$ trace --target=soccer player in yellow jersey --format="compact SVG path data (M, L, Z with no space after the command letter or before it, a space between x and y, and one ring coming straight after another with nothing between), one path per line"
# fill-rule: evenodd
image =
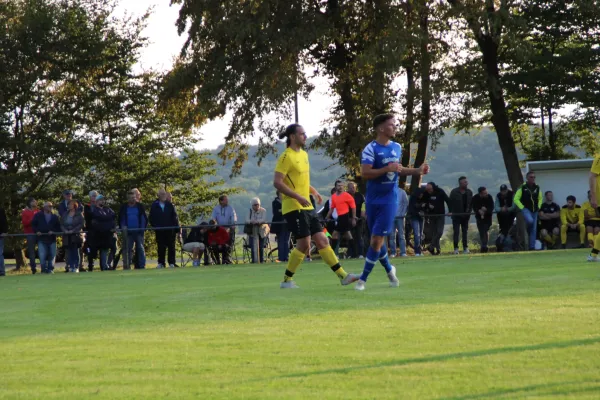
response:
M567 204L563 206L560 212L560 217L562 225L560 226L562 249L566 249L567 239L567 232L578 232L580 239L580 247L585 248L585 236L586 229L584 223L584 213L583 208L576 203L576 197L570 194L567 198Z
M598 214L600 211L598 208L598 201L600 198L600 156L596 156L594 159L591 170L589 176L590 200L591 206L595 209ZM600 261L598 255L600 252L600 235L597 235L594 239L594 245L590 255L587 260L591 262L596 262Z
M304 259L307 251L310 247L312 237L323 260L341 280L342 285L348 285L356 281L359 277L353 274L348 274L341 266L338 259L330 245L315 211L310 201L310 194L314 194L319 204L323 201L320 195L310 184L310 169L308 155L303 149L306 142L306 134L304 128L297 124L291 124L279 136L280 140L286 138L287 142L287 148L280 157L275 168L274 187L282 194L282 213L289 230L296 239L296 246L290 254L281 288L299 288L293 280L293 276Z
M591 205L590 201L591 197L591 191L588 191L587 198L589 199L581 205L584 213L584 217L587 234L588 246L592 249L594 246L594 242L596 235L600 234L600 216L595 208Z

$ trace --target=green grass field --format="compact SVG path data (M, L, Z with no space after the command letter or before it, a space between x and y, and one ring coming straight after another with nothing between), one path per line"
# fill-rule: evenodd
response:
M377 266L363 293L340 285L332 272L322 263L304 264L296 279L302 290L280 290L278 285L284 269L282 265L242 266L202 269L157 270L53 275L15 275L0 280L0 398L43 399L429 399L600 398L600 266L584 262L586 251L562 251L531 254L467 256L394 260L402 283L399 289L389 289L383 269ZM346 265L347 270L357 272L363 267L356 261Z

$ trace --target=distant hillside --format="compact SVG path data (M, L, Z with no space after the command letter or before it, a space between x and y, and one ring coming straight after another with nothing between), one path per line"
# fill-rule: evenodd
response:
M448 191L457 185L458 176L464 175L468 177L471 187L487 186L491 193L496 193L500 185L508 182L502 157L495 133L488 130L479 133L471 135L447 135L441 138L440 142L435 151L429 151L428 158L431 168L431 173L427 176L427 181L433 181ZM272 211L271 204L274 197L274 190L272 186L272 179L277 157L271 155L262 162L260 168L252 158L244 165L241 176L229 179L230 165L218 168L218 179L224 179L227 187L242 187L246 192L239 195L232 196L231 203L241 216L243 210L248 210L250 199L254 197L259 197L270 215ZM343 175L345 171L342 167L335 165L335 161L316 152L309 152L311 167L311 183L324 195L328 195L331 187L336 179ZM253 146L250 150L250 156L255 155L257 148ZM278 147L279 152L284 150L285 146L281 143ZM219 150L213 152L215 159Z

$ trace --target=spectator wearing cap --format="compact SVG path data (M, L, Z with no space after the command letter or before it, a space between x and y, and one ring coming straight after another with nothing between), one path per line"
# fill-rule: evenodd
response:
M526 182L516 191L514 198L514 202L521 212L526 222L529 239L529 250L535 250L535 246L537 233L538 215L541 217L539 212L543 202L543 198L540 187L536 183L536 177L534 171L529 171L526 176Z
M109 207L105 206L105 199L103 195L98 194L96 198L96 203L92 212L91 229L94 239L94 245L99 254L101 271L105 271L109 269L108 258L109 252L113 244L113 237L116 227L114 211ZM89 271L89 272L93 272L93 264Z
M472 207L475 214L477 226L480 238L481 246L481 253L487 253L488 251L489 231L492 224L492 216L494 208L494 201L485 187L478 187L478 193L472 197Z
M4 208L0 207L0 276L5 276L5 270L4 249L4 238L8 232L8 224Z
M576 203L576 197L572 195L567 197L567 204L563 206L560 212L561 224L561 240L562 248L566 250L567 240L567 232L576 232L579 234L580 244L580 248L585 248L585 242L586 230L584 222L584 212L582 207Z
M459 186L451 191L450 196L450 211L452 214L453 234L454 248L454 254L459 254L459 236L462 231L462 238L463 254L469 254L468 241L468 230L471 211L472 213L472 201L473 193L468 187L468 181L466 177L462 176L458 180Z
M231 264L229 257L229 245L230 239L228 231L223 226L218 226L216 220L211 220L209 223L209 228L207 238L210 250L214 254L216 263L217 265L226 264Z
M445 222L446 206L450 207L450 200L445 191L433 182L429 182L426 187L424 196L422 200L426 205L424 208L429 219L431 232L432 242L428 249L432 255L439 255L441 252L441 238L443 234Z
M247 219L246 220L246 224L254 227L258 227L259 253L259 263L265 263L264 254L265 240L270 233L270 229L267 223L267 211L261 205L260 199L257 197L251 200L251 208ZM256 259L254 244L255 239L254 235L249 235L249 243L251 250L252 261Z
M66 250L66 267L68 272L75 273L79 273L80 259L80 253L79 251L83 243L82 231L84 224L84 219L80 205L77 201L72 199L69 203L67 211L60 216L61 228L64 234L62 243Z
M135 246L136 258L136 268L141 269L145 269L146 259L144 245L144 231L135 229L143 229L147 227L148 223L148 218L144 206L136 200L136 193L132 190L128 192L127 203L123 204L119 211L119 226L121 229L128 228L127 236L128 242L128 248L126 249L128 256L129 264L133 263L133 250ZM131 269L131 265L124 265L124 269L128 270Z
M45 202L43 206L43 211L36 214L35 215L32 221L32 226L37 235L38 250L41 266L41 273L50 274L54 273L54 265L56 254L56 233L62 232L61 231L60 221L57 215L53 213L53 204L50 202Z
M513 192L508 189L507 185L504 184L500 186L500 190L496 197L494 209L497 215L497 219L499 224L499 229L500 233L503 237L507 237L512 226L516 215L516 207L513 201Z
M94 232L92 228L92 223L93 213L96 208L96 201L98 194L97 190L93 190L89 192L89 203L84 206L85 233L84 251L87 255L88 261L88 270L93 272L94 266L94 262L97 257L97 248L95 244ZM84 271L81 264L80 265L80 271Z
M200 257L202 253L204 256L204 266L210 265L207 242L208 244L207 233L208 224L206 222L202 222L196 227L191 230L184 240L183 251L190 253L192 253L194 267L200 267Z
M37 271L36 266L36 251L35 251L37 240L32 224L35 214L39 212L37 205L37 201L32 197L27 199L26 207L22 211L21 216L21 220L23 228L23 232L26 234L27 252L27 257L29 261L32 274L36 274Z
M582 208L584 212L584 217L587 234L588 247L593 248L595 238L600 232L600 215L596 209L591 205L591 195L589 190L587 194L588 201L587 201L582 204Z
M175 241L180 228L170 229L163 229L169 227L179 227L179 221L177 212L173 204L167 201L167 192L162 189L157 192L158 199L151 205L149 219L151 225L155 228L160 228L155 230L158 254L158 264L157 268L165 268L165 257L168 255L168 263L170 268L176 268Z

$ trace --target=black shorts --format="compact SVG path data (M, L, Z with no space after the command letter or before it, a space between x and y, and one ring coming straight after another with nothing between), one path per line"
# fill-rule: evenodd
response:
M540 224L540 230L545 230L549 232L550 234L555 228L559 228L560 224L556 221L551 221L553 220L549 221L541 221Z
M339 216L338 215L337 224L334 230L340 233L345 233L352 230L351 220L350 213L346 213L346 214Z
M323 228L319 220L315 210L298 210L287 213L283 216L287 223L288 229L296 239L300 239L311 236L319 232L323 232Z
M584 223L586 227L596 228L600 228L600 220L589 220Z

